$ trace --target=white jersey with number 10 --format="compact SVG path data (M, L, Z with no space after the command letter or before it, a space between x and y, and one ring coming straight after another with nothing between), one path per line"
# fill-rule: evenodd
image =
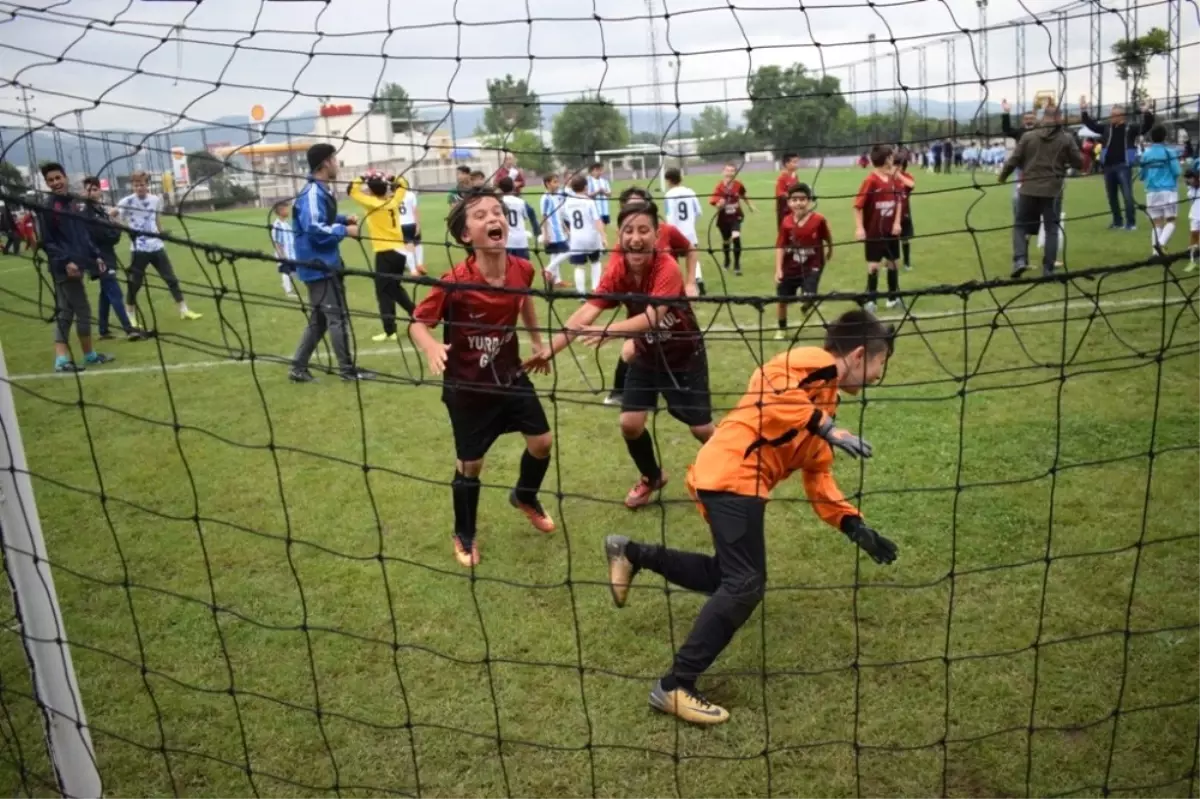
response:
M695 191L684 186L676 186L666 190L665 197L666 217L668 222L674 226L694 245L698 244L696 225L702 214L702 208Z
M531 210L523 199L514 195L505 195L501 197L509 227L507 249L513 250L520 249L530 249L530 232L527 224L530 218Z
M602 244L597 228L600 219L595 202L586 197L572 194L567 194L562 211L562 217L568 228L569 248L572 253L590 253L600 251Z

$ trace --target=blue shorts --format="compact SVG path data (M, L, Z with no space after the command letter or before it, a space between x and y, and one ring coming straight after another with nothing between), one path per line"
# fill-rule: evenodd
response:
M608 225L610 222L610 215L607 213L603 213L600 217L604 225Z
M507 248L507 253L512 256L526 260L530 260L530 250L527 248Z
M549 255L565 253L569 251L568 241L558 242L546 243L544 246L544 252Z
M406 224L401 226L401 230L405 243L410 244L421 244L421 238L417 231L419 227L415 224Z
M590 262L595 263L599 261L600 257L599 251L594 251L590 252L574 252L569 255L569 263L573 265L584 265Z

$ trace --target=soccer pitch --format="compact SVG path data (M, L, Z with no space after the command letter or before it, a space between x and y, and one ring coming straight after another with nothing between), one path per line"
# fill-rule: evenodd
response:
M901 547L897 563L879 568L810 511L798 480L782 484L768 510L768 596L699 687L734 715L719 729L693 729L649 709L645 698L704 601L643 572L623 610L611 606L601 543L608 532L708 552L708 534L682 483L697 443L663 411L652 427L669 478L663 502L631 513L620 502L637 476L617 429L618 410L600 404L618 349L573 347L538 384L556 441L542 499L560 530L541 536L507 502L523 444L505 436L488 455L478 519L482 562L474 579L455 564L450 544L453 443L440 395L411 346L370 342L379 330L370 280L348 279L360 363L397 379L349 385L320 372L316 384L291 385L278 359L291 355L305 322L296 301L284 298L273 262L209 259L203 251L172 245L171 256L199 322L180 322L156 273L148 279L160 337L143 343L103 342L118 362L67 378L51 375L51 303L25 258L0 258L0 334L85 707L107 795L800 795L1137 795L1194 796L1198 728L1200 403L1196 274L1154 266L1089 280L916 296L882 385L842 404L838 423L870 440L876 454L866 465L839 457L836 476L873 525ZM1011 189L989 173L944 175L917 174L913 271L901 273L903 291L1005 278L1010 264ZM696 307L707 337L715 406L732 405L756 365L788 345L773 339L775 303L720 303L721 298L772 295L773 172L744 178L760 212L747 216L742 278L701 255L711 301ZM10 795L45 795L52 779L16 622L10 620L0 647L0 781ZM1069 182L1066 257L1073 270L1139 261L1150 251L1146 219L1136 232L1110 231L1101 178ZM849 201L864 171L803 169L838 242L822 291L861 291L865 272ZM168 221L171 234L236 250L269 251L267 208ZM421 198L426 259L435 277L447 266L442 192ZM538 303L543 326L561 323L578 304L571 297ZM717 178L708 174L686 181L704 198ZM343 244L349 266L366 266L364 249ZM700 229L721 258L710 212ZM821 326L810 321L799 343L818 343ZM851 303L831 300L820 311L831 318Z

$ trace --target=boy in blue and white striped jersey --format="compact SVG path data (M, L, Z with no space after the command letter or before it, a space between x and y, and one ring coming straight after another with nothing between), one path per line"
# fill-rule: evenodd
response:
M549 287L561 287L565 285L560 276L560 265L569 258L569 235L564 213L566 198L560 187L559 177L551 172L543 178L544 190L540 203L542 217L541 230L541 241L543 251L550 259L544 273L544 277Z
M271 237L274 247L275 255L279 259L278 270L281 275L282 286L287 296L295 296L295 292L293 278L296 268L294 263L296 256L294 235L289 218L291 214L291 207L288 200L281 200L273 207L276 217L271 224Z

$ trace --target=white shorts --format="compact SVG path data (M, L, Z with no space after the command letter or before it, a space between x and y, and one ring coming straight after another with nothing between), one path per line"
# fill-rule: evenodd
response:
M1174 191L1155 191L1146 193L1146 200L1147 214L1151 220L1170 218L1176 217L1178 209L1178 194Z
M1194 217L1190 217L1190 231L1193 233L1200 233L1200 218Z

